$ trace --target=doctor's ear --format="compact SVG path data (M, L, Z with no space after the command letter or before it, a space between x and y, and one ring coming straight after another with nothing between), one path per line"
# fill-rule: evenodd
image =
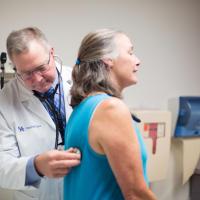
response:
M113 66L113 60L110 58L106 58L101 60L104 62L108 69L111 69Z

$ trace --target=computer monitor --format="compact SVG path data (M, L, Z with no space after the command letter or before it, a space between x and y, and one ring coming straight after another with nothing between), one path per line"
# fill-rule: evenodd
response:
M183 96L179 97L179 109L177 121L174 136L177 137L200 137L200 95L199 97L195 96Z

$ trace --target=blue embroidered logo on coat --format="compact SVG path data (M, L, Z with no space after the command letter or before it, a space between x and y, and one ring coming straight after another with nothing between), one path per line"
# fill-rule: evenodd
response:
M24 132L30 129L43 127L40 125L31 125L29 126L25 126L27 127L22 126L18 126L19 133L20 132Z

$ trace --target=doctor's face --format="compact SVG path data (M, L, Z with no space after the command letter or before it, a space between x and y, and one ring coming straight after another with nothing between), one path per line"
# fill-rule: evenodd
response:
M53 83L55 79L56 75L56 69L54 60L53 56L54 52L52 48L48 53L47 51L42 45L35 41L32 41L30 44L29 50L25 52L18 54L14 54L12 57L12 61L16 68L17 75L23 82L26 87L30 90L35 90L42 93L46 92L51 86Z

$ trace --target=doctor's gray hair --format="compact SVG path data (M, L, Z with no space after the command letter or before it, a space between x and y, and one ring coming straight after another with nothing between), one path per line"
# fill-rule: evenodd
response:
M35 40L36 41L42 45L47 52L48 53L51 47L51 46L46 38L46 37L42 31L39 28L35 27L27 27L19 30L13 31L9 34L6 44L7 46L7 52L10 59L12 60L12 58L13 54L17 55L26 52L28 52L30 43Z
M116 97L120 98L121 96L120 92L115 88L113 86L110 80L109 75L109 67L104 61L107 59L112 59L116 58L119 54L115 39L117 35L124 34L124 33L120 31L116 31L111 29L101 29L91 32L84 37L82 41L79 49L77 61L74 67L72 72L72 76L73 84L71 90L71 106L73 107L79 104L89 94L93 92L103 92Z

